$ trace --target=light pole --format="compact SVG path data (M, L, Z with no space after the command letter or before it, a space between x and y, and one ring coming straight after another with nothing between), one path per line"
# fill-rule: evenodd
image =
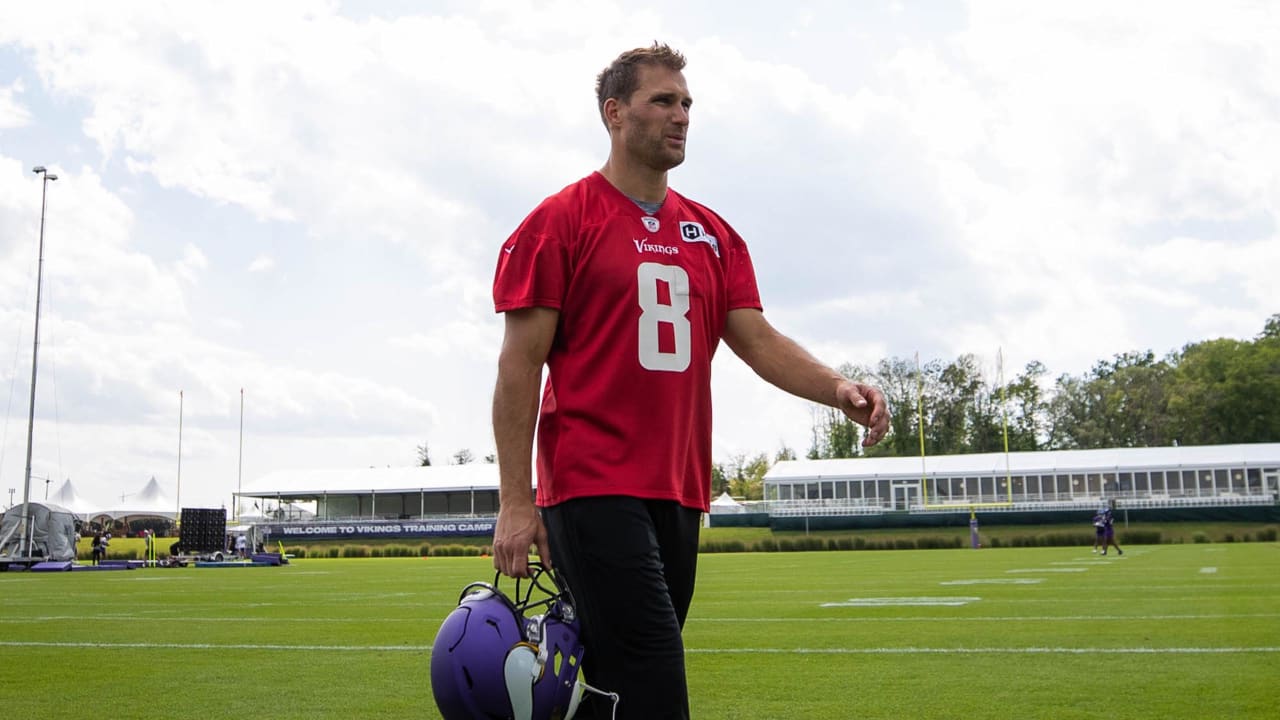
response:
M42 201L38 251L37 293L33 343L32 376L30 390L29 417L24 488L24 501L21 513L22 539L25 557L30 558L33 531L29 515L30 486L32 465L34 414L39 337L40 303L42 286L43 242L48 182L57 180L57 175L49 172L44 166L35 166L32 171L42 176Z

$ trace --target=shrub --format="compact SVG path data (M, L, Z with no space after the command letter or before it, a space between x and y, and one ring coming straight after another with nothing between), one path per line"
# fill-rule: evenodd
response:
M423 557L427 557L431 556L432 552L432 546L429 544L422 544L418 549L418 556Z
M452 544L450 545L431 547L431 555L437 557L479 556L481 553L481 548L472 546L467 546Z
M332 559L340 557L342 548L336 546L332 546L327 549L327 557Z
M961 546L960 539L957 537L948 538L939 536L924 536L916 539L916 547L919 549L933 549L956 548Z
M1269 527L1258 532L1258 541L1263 542L1275 542L1277 539L1277 529L1273 527Z
M1123 544L1144 545L1158 545L1163 541L1161 532L1153 530L1130 530L1119 533L1119 539Z
M1198 531L1193 534L1192 538L1194 543L1199 544L1203 544L1211 542L1209 537L1203 532Z
M293 547L291 548L285 548L285 554L291 555L296 559L303 559L307 557L307 549L304 547Z

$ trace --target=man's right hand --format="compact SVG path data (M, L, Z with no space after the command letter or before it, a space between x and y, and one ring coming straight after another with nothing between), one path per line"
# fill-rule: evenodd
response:
M529 547L536 547L536 553L543 564L550 569L551 565L547 532L535 503L502 503L497 519L494 532L494 568L508 577L524 578L529 576Z

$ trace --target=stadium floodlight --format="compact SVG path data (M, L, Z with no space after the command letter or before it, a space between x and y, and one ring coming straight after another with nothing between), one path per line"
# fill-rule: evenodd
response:
M46 172L46 168L43 166L36 166L33 168L33 172L39 174L37 173L42 173Z

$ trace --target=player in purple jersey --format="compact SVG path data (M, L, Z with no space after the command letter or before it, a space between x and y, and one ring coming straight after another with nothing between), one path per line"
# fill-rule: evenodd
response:
M1114 547L1119 555L1124 555L1123 550L1119 547L1114 538L1113 515L1112 510L1108 509L1102 513L1103 517L1103 539L1101 555L1106 555L1109 546Z
M1092 523L1095 531L1094 542L1091 552L1097 553L1101 546L1105 551L1105 509L1099 509L1092 518Z

